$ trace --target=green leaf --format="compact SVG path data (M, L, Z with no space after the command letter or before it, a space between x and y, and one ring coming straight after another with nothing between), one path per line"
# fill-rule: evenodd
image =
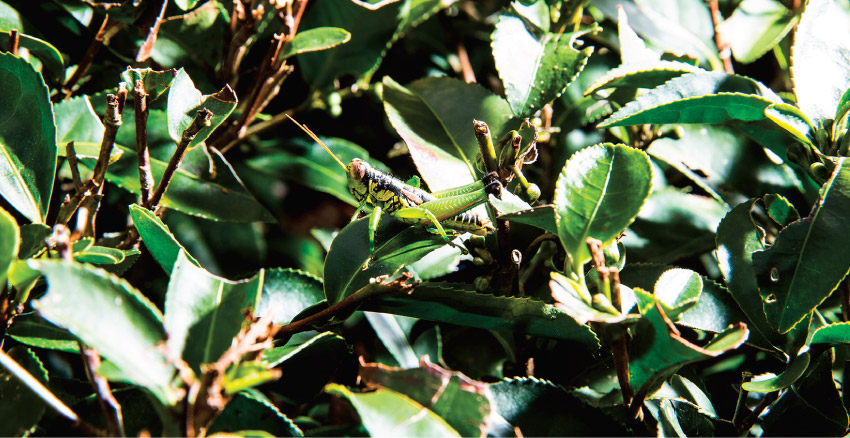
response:
M181 251L178 255L173 268L165 300L164 326L168 333L168 348L180 357L198 373L201 365L215 362L229 347L245 321L244 310L257 308L264 276L264 270L248 280L234 282L216 277L191 262Z
M0 176L0 195L30 221L40 223L44 220L52 192L56 161L56 133L52 108L48 96L48 91L41 77L27 62L13 55L2 53L0 57L0 89L5 90L0 96Z
M762 425L765 435L802 436L834 436L846 433L850 421L833 377L831 355L827 350L812 360L808 369L802 378L798 379L789 391L785 391L782 397L772 405L769 413L765 415Z
M625 65L609 70L584 91L583 95L587 96L605 89L626 87L651 89L663 84L668 81L686 74L701 72L702 70L692 65L680 62L668 61L658 61L651 63L633 64Z
M241 430L264 431L272 436L287 437L296 437L303 436L303 432L271 402L260 393L248 391L238 393L227 405L224 409L215 419L207 432L211 436L218 434L236 434ZM245 436L257 436L252 433Z
M181 250L189 261L196 266L201 266L182 246L177 240L168 227L152 212L136 204L134 204L129 207L131 217L134 225L146 247L154 258L166 272L170 273L173 269L175 263Z
M347 188L347 174L332 157L318 144L311 140L297 139L288 143L286 152L278 150L266 151L244 161L250 168L262 174L267 178L279 178L307 186L315 190L330 194L351 205L359 205ZM368 151L356 144L340 137L319 137L344 164L356 158L366 161L374 168L389 173L391 172L384 164L370 157Z
M23 314L17 316L7 330L7 335L19 342L28 346L74 353L80 352L77 338L65 330L47 322L34 314Z
M351 34L344 29L335 27L318 27L297 33L293 39L285 44L280 53L279 59L285 59L298 54L318 51L330 49L345 43L351 40Z
M512 331L551 338L572 340L593 348L597 343L596 337L588 327L579 323L562 311L545 302L533 299L496 296L476 292L471 285L454 283L426 283L418 284L410 293L384 295L363 304L362 310L375 311L492 330Z
M798 140L804 144L815 145L815 128L806 116L797 108L793 106L785 104L773 104L765 109L765 116ZM826 145L816 145L820 147Z
M753 62L772 49L790 32L799 20L799 16L786 8L781 2L774 0L744 0L739 4L730 17L719 26L719 30L729 44L736 60L745 64Z
M324 89L332 87L335 79L345 75L353 75L359 83L368 83L391 45L405 33L442 9L452 4L456 0L420 0L379 2L372 4L366 2L342 0L319 2L309 9L302 20L300 34L321 26L334 27L344 29L351 33L351 42L323 51L302 54L298 56L298 63L305 81L315 89Z
M149 390L165 405L172 405L181 398L171 379L177 371L160 345L166 342L166 333L162 325L162 314L144 296L125 281L105 271L83 264L74 264L61 261L43 260L29 262L30 266L45 275L48 285L47 293L33 304L45 319L68 330L87 344L96 349L101 356L114 363L131 382Z
M59 102L54 105L54 110L56 122L56 129L57 143L61 146L59 154L64 156L64 147L67 142L74 141L76 148L76 143L92 143L97 145L98 152L104 132L104 127L100 119L94 111L88 96L84 95ZM98 157L96 152L93 157ZM85 155L78 152L77 155Z
M703 289L703 284L702 279L699 274L687 269L675 268L664 272L657 281L654 288L653 295L659 302L664 310L665 314L673 321L677 321L682 313L686 312L696 304Z
M128 68L121 73L121 78L127 90L134 90L136 82L140 80L143 82L144 91L148 94L148 100L153 101L162 95L173 83L179 72L174 69L170 69L162 71L156 71L149 68L140 69L138 68Z
M218 151L211 149L211 156L207 156L202 148L194 148L187 152L182 164L177 170L160 204L188 214L213 220L235 222L247 222L258 221L271 222L275 219L246 189L230 165ZM140 193L137 158L134 150L118 146L124 153L115 164L110 165L106 177L108 181L136 194ZM151 157L151 170L155 181L160 180L168 163ZM94 160L82 159L82 163L90 168L94 168ZM214 167L216 171L215 178L210 173L210 167Z
M390 368L379 364L362 364L358 375L362 381L380 388L386 388L407 396L415 402L432 411L444 420L462 436L485 436L491 408L487 384L473 380L459 372L452 372L425 361L418 367L409 369Z
M20 245L17 258L23 260L34 256L40 252L45 248L45 244L44 240L52 234L52 230L49 226L42 224L26 224L20 227Z
M324 299L323 286L321 280L307 273L293 269L281 269L277 268L266 270L262 285L261 297L254 313L258 318L271 314L275 324L283 325L292 321L294 317L306 309L323 301Z
M691 194L670 187L654 190L647 200L639 215L631 225L621 241L626 247L630 261L637 261L659 263L671 263L681 258L710 251L714 248L715 232L720 222L728 210L727 205L713 198Z
M91 246L83 251L76 252L73 254L75 262L110 265L121 263L125 257L124 251L109 247L97 246Z
M555 207L552 205L541 205L532 209L503 215L499 218L537 227L551 233L556 234L557 230L555 215Z
M64 61L61 53L52 45L46 41L23 33L18 33L19 48L29 51L30 56L35 56L42 62L42 76L49 82L53 84L59 84L65 79L65 70ZM8 47L10 36L10 32L6 31L0 31L0 46L4 47Z
M639 97L616 112L598 126L598 128L644 124L694 123L714 124L736 120L745 121L757 121L765 118L764 111L770 104L782 102L780 98L762 84L750 78L717 72L699 72L677 77Z
M620 45L619 49L620 53L621 61L623 65L646 64L660 61L661 54L651 49L647 48L646 43L634 31L628 24L628 17L624 9L620 7L617 11L618 39Z
M293 336L284 346L268 349L262 352L262 361L269 367L278 367L281 372L281 378L277 381L267 384L266 388L273 391L292 404L299 404L312 400L330 380L335 375L342 371L346 373L357 364L344 339L331 332L319 333L309 332Z
M841 323L831 324L821 328L814 332L810 343L813 344L824 343L836 345L839 344L850 344L850 323L846 322Z
M5 31L9 31L13 29L22 30L24 26L19 13L12 7L4 2L0 2L0 30Z
M832 176L821 189L821 201L809 216L782 229L771 247L753 254L753 266L767 319L771 326L780 333L786 333L828 297L850 270L850 258L841 256L846 248L850 247L850 239L844 231L845 218L850 214L850 160L842 158L838 163Z
M629 349L629 363L630 381L638 399L642 398L661 386L664 381L684 365L718 356L725 352L738 347L746 341L749 333L745 324L738 324L715 336L709 343L702 347L693 344L668 328L658 307L648 306L642 310L644 316L635 327L636 331ZM644 293L637 289L635 294Z
M262 384L279 378L280 374L274 370L270 370L263 364L256 362L240 362L240 363L230 366L224 376L223 383L224 391L228 394L235 394Z
M850 10L832 0L815 0L808 2L796 31L792 50L791 69L798 106L815 124L834 117L839 102L843 94L850 86L850 66L845 62L850 52L850 36L845 33L833 33L833 29L845 29L850 27Z
M47 404L22 381L15 377L10 370L0 367L0 416L3 420L0 424L0 435L7 436L27 436L29 430L35 427L45 413ZM47 386L48 380L48 374L38 357L29 349L20 347L14 347L8 351L8 356L42 384Z
M21 241L19 229L17 223L13 217L7 212L0 207L0 289L4 289L6 285L7 272L11 267L13 261L17 259Z
M761 380L753 380L742 383L742 388L747 391L759 393L768 393L778 391L786 388L792 385L801 377L808 367L810 360L809 352L805 352L796 357L781 374L772 378Z
M721 70L722 66L713 41L714 29L709 10L705 4L698 0L669 1L661 0L597 0L593 6L602 10L607 17L616 17L619 4L629 18L631 27L651 45L675 53L683 53L689 57L708 62L714 70Z
M369 312L363 312L366 318L380 340L401 368L416 368L419 363L419 358L413 349L409 337L411 327L416 321L416 319L397 315Z
M168 98L167 109L169 134L175 142L179 143L183 133L192 123L198 111L203 108L210 110L213 114L210 120L210 125L201 129L190 143L189 148L201 143L230 115L237 105L237 98L233 90L227 85L218 92L210 95L202 95L200 91L196 89L191 79L181 68L176 74L168 91Z
M519 117L528 117L559 96L581 71L593 50L592 46L580 51L574 47L577 43L577 38L589 31L557 34L545 31L512 12L501 15L492 36L492 48L495 64L505 88L506 97L514 114Z
M442 237L429 231L423 226L412 226L393 220L383 215L375 236L375 254L367 269L362 269L369 258L369 245L368 218L355 221L343 228L332 243L325 261L324 276L325 296L329 305L335 304L370 283L370 279L382 275L392 274L402 266L411 264L432 251L447 244Z
M472 126L473 120L481 120L487 123L494 138L498 138L508 129L505 116L511 112L506 101L477 84L469 84L453 78L423 78L403 87L388 77L383 80L384 108L392 125L407 145L414 162L431 191L449 189L473 182L477 178L473 163L479 150Z
M651 189L652 171L649 159L644 152L625 146L606 143L586 148L574 154L566 163L557 182L554 203L559 237L566 251L572 258L573 269L577 270L591 258L585 240L589 237L601 240L605 244L620 235L635 218L649 195Z
M588 290L579 282L557 272L551 272L549 285L551 290L551 294L555 301L554 307L564 312L581 324L586 324L587 322L618 323L629 318L614 309L607 311L601 310L593 306L593 300ZM631 305L626 303L623 310L628 311ZM622 302L626 301L622 296L625 292L623 287L621 294Z
M600 410L587 405L560 386L548 381L532 377L508 378L490 385L494 411L514 427L518 427L523 436L624 436L629 435L618 422L614 421ZM509 433L514 432L508 428Z
M418 437L422 436L435 437L457 437L462 436L435 413L409 398L392 390L383 388L370 392L365 393L353 392L341 385L335 384L328 384L324 390L329 393L347 399L357 412L364 426L371 436L403 436Z
M187 11L191 9L197 4L199 0L175 0L175 4L181 9L185 11Z

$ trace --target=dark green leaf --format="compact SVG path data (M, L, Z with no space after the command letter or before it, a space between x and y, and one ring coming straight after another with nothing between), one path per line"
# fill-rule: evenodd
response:
M672 188L662 188L653 191L640 213L621 240L627 249L630 261L641 261L659 263L670 263L681 258L707 252L714 248L715 232L728 207L722 202L712 198L691 194Z
M14 260L18 259L18 254L21 241L19 229L17 223L13 217L7 212L0 207L0 289L6 288L6 281L7 273L11 266Z
M487 123L493 136L497 138L508 129L504 115L511 112L506 101L477 84L468 84L453 78L428 78L417 80L405 88L386 76L383 81L384 108L391 123L407 145L411 155L422 177L432 191L454 188L472 182L476 179L473 162L479 149L473 130L473 120L481 120Z
M198 111L203 108L210 110L212 114L210 125L201 129L190 143L190 147L200 144L225 120L235 108L237 103L237 98L233 90L227 85L218 92L210 95L202 95L200 91L196 89L193 82L181 68L176 74L168 91L168 102L167 107L169 135L176 142L180 142L183 133L192 123Z
M389 47L403 34L440 10L450 5L453 1L426 0L382 2L373 4L343 0L318 2L305 15L302 21L300 33L321 26L343 28L351 34L351 42L327 50L299 55L297 59L305 81L317 90L331 87L335 79L345 75L353 75L358 82L368 83L380 64Z
M284 346L271 348L263 352L262 359L267 366L279 368L282 374L279 380L265 386L281 396L290 403L298 404L312 400L330 380L333 376L343 372L349 372L356 366L356 362L352 356L348 346L343 338L331 332L319 333L309 332L293 336Z
M504 219L537 227L550 233L557 234L557 228L555 214L555 207L552 205L535 206L532 210L527 210L500 216L500 219Z
M792 385L801 377L808 367L810 360L810 354L806 352L796 357L780 375L766 379L758 379L758 375L754 380L742 383L742 388L747 391L761 393L766 393L778 391L786 388Z
M786 8L780 1L772 0L743 0L727 20L723 22L719 29L730 46L736 60L744 64L753 62L772 49L791 31L798 21L799 16Z
M583 92L585 96L610 88L630 87L637 88L654 88L670 80L689 73L698 72L702 70L687 63L668 61L659 61L649 64L624 65L610 70Z
M33 304L42 316L53 323L65 328L98 351L102 356L115 364L130 381L151 391L163 404L171 405L180 398L172 380L176 370L161 346L166 340L166 333L162 325L162 314L144 296L125 281L105 271L83 264L73 264L61 261L43 260L30 262L32 267L42 272L47 279L48 287L47 293Z
M357 412L364 426L372 436L388 436L392 435L442 437L457 437L462 436L435 413L409 398L392 390L383 388L370 392L353 392L344 386L336 384L330 384L324 389L329 393L347 399Z
M178 255L173 267L165 301L164 326L168 333L168 348L180 357L198 373L201 365L215 362L229 347L245 321L244 310L257 308L264 275L263 270L251 279L238 282L233 282L212 275L189 260L181 250Z
M840 394L833 379L831 354L824 352L812 360L810 365L804 376L793 385L792 390L786 391L780 399L772 405L762 424L765 435L802 436L835 436L845 434L848 428L848 414L842 402Z
M638 397L645 396L661 386L663 382L681 367L686 364L718 356L726 351L737 348L747 340L749 331L743 323L736 325L717 335L706 345L702 347L693 344L668 328L658 307L649 305L642 309L644 316L636 326L636 331L629 349L629 363L630 381ZM644 293L636 289L635 294Z
M324 300L323 286L321 280L304 272L293 269L267 269L262 284L261 297L254 313L258 318L271 314L275 324L287 324L296 316L304 310Z
M521 17L510 13L506 13L501 15L492 36L492 48L496 66L505 88L505 94L514 114L519 117L528 117L559 96L581 71L593 50L592 46L580 51L574 47L579 37L588 31L558 34L544 31Z
M39 223L43 222L52 192L56 161L56 133L52 108L48 96L48 91L41 77L29 63L11 54L1 53L0 58L0 89L4 90L0 95L0 176L0 195L30 221Z
M255 156L247 160L246 164L269 178L281 178L285 180L305 185L315 190L328 193L352 205L358 204L347 188L347 174L332 157L318 144L310 140L297 139L289 143L286 152L277 150L269 151ZM356 158L366 161L373 167L389 174L389 169L382 163L370 157L368 152L363 148L349 141L340 138L330 137L320 137L326 145L343 163L347 163Z
M573 340L593 348L597 342L596 337L588 327L580 324L565 313L542 301L526 298L503 297L475 292L470 285L451 283L422 283L414 288L410 293L385 295L373 301L365 303L362 309L382 312L493 330L517 331L531 335Z
M278 379L281 375L275 370L270 370L264 364L257 362L241 362L230 367L225 374L223 380L223 387L225 392L229 394L233 394L255 387L264 383Z
M47 406L41 398L37 395L23 382L13 375L10 371L0 367L0 417L4 418L0 423L0 435L7 436L27 436L29 430L35 426L44 414ZM16 347L9 350L9 357L44 385L48 384L48 374L41 362L28 348Z
M285 59L298 54L318 51L330 49L348 42L351 38L351 34L344 29L333 27L318 27L297 33L293 39L285 44L279 56L279 59Z
M770 104L782 102L780 98L762 84L750 78L717 72L700 72L677 77L639 97L615 113L599 125L598 128L644 124L697 123L713 124L736 120L745 121L757 121L765 118L764 111Z
M24 314L16 316L13 323L8 329L7 334L18 342L28 346L75 353L79 351L78 339L67 331L45 321L34 314Z
M363 312L366 318L380 340L401 368L416 368L419 363L419 358L413 349L409 338L410 330L417 319L402 316L372 312Z
M20 245L18 254L18 258L22 260L32 257L40 252L45 246L44 240L52 233L52 229L46 225L40 224L26 224L20 227Z
M850 86L850 66L845 61L850 51L850 37L844 33L834 35L832 30L850 28L850 12L843 2L838 3L833 0L816 0L808 2L795 34L791 68L794 84L794 89L800 109L816 123L834 117L840 100L843 94Z
M493 407L496 412L513 426L518 428L523 436L624 436L629 434L620 425L598 409L594 409L578 399L561 387L545 380L530 377L505 379L489 386L493 397Z
M209 159L202 149L196 147L186 153L183 163L176 171L161 204L188 214L221 221L244 222L261 221L270 222L274 220L270 213L254 199L235 174L230 165L219 152L212 150ZM107 175L107 180L133 193L139 193L138 161L134 150L118 147L125 152L116 163L110 166ZM151 170L155 181L160 180L166 167L167 163L151 157ZM94 160L84 159L80 161L88 167L93 168ZM217 172L214 179L209 170L212 165Z
M42 64L42 75L46 80L52 84L57 84L64 80L65 76L65 70L64 61L60 52L52 45L48 42L23 33L18 33L19 44L19 48L28 50L30 55L38 58ZM4 47L8 47L10 35L9 31L0 31L0 46Z
M444 420L462 436L485 436L491 408L488 398L488 385L471 379L459 372L452 372L425 361L418 368L404 369L391 368L377 364L366 364L361 366L359 376L366 383L393 390L406 396L433 412Z
M201 266L182 246L177 240L166 225L152 212L136 204L129 206L130 215L137 230L145 246L154 258L166 272L171 272L181 250L183 250L185 257L196 266Z
M384 214L378 227L375 238L375 254L367 269L362 269L369 258L369 244L368 217L351 223L341 230L333 242L326 258L324 273L325 296L329 304L335 304L369 283L370 279L382 275L392 274L402 266L411 264L432 251L446 244L442 237L428 231L424 226L411 226L388 218Z
M78 156L92 155L96 159L104 132L104 126L92 107L88 96L82 96L56 103L54 107L57 133L57 142L61 148L59 154L65 156L64 147L67 142L74 141L76 151ZM88 154L78 149L76 143L85 143L96 144L95 154Z
M238 394L231 400L209 428L209 435L222 434L236 434L240 431L247 430L268 432L271 436L288 437L296 437L303 436L303 432L262 394L255 392L246 391Z
M821 201L808 217L789 225L780 232L772 246L753 254L753 266L767 319L771 326L780 333L786 333L828 297L850 270L850 258L839 255L850 245L844 225L845 219L850 213L850 160L842 159L838 163L832 177L821 189Z
M586 238L591 237L607 243L619 235L634 220L650 193L652 173L649 159L644 152L625 146L606 143L583 149L572 156L565 165L557 182L554 203L559 237L567 252L572 258L572 269L577 270L591 257L586 245Z
M140 80L143 82L143 89L148 96L148 100L152 101L156 99L166 91L167 91L178 74L177 70L172 69L161 71L156 71L149 68L140 69L138 68L128 68L121 74L121 78L127 90L134 90L136 82Z

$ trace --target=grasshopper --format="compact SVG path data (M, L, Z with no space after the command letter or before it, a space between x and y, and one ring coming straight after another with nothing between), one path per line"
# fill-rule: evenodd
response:
M347 178L347 188L359 204L355 217L360 217L366 207L371 208L369 223L369 237L370 255L374 254L375 233L383 211L390 214L402 221L411 224L432 225L446 242L452 243L445 229L481 235L485 235L495 230L488 218L467 210L487 201L490 193L498 196L501 192L502 186L495 172L485 175L481 180L459 187L430 193L374 168L363 160L356 158L346 165L308 128L287 115L295 124L326 150L343 169Z

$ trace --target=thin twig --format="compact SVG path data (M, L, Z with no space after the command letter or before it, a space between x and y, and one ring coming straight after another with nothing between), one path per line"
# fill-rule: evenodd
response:
M147 126L148 112L147 101L148 95L144 88L143 80L139 80L135 82L134 93L135 123L138 165L138 169L140 181L141 205L147 204L152 195L153 180L150 163L150 157L147 138Z
M722 16L719 10L718 0L709 0L709 6L714 29L714 36L715 44L718 50L718 54L723 63L724 71L728 74L734 74L734 72L731 60L731 51L729 46L725 41L719 29L720 24L723 20Z
M67 262L73 262L73 257L69 230L65 225L61 224L54 225L53 234L50 238L50 241L60 255L61 258Z
M72 75L63 86L61 92L54 96L54 101L67 99L72 95L74 87L85 74L91 66L95 57L104 44L108 44L108 39L116 32L124 26L123 22L112 19L110 15L106 14L102 24L89 47Z
M196 116L191 124L183 133L175 151L170 160L154 192L145 207L152 210L156 208L161 200L173 176L181 162L188 146L200 130L206 127L210 126L210 120L212 116L212 112L205 108L203 108L197 112Z
M464 44L462 40L459 40L457 46L457 54L460 61L460 64L463 75L464 81L468 83L475 83L476 79L473 68L469 59L468 53Z
M100 358L97 351L78 341L78 344L85 367L86 373L94 389L99 404L104 415L109 435L112 436L125 436L122 411L120 405L114 397L111 391L108 381L101 375L97 373L101 363Z
M8 52L12 54L17 56L18 52L19 44L19 34L17 29L10 29L10 37L8 47Z
M66 156L72 177L76 193L82 192L83 185L78 166L78 162L73 141L66 143Z

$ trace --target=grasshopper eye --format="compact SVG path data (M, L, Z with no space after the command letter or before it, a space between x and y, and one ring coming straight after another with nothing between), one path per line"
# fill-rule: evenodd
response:
M347 167L349 175L353 180L360 181L364 179L367 171L368 164L359 159L356 158L351 161Z

